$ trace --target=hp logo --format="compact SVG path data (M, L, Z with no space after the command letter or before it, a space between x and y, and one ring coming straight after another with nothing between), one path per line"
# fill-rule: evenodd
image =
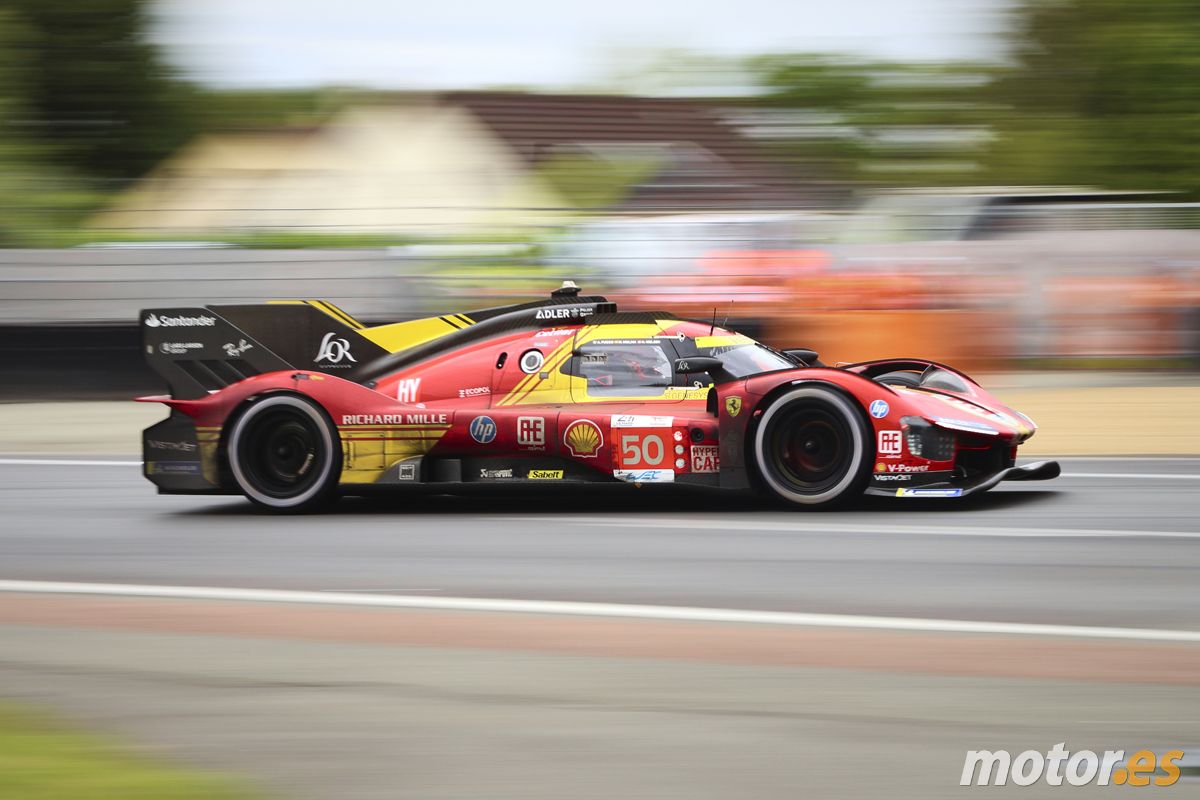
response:
M469 427L469 431L472 438L477 442L481 444L487 444L493 441L497 434L497 427L492 418L485 416L478 416L473 419Z

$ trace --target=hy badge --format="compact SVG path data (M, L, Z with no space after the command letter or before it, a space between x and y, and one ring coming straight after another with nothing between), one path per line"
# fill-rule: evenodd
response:
M414 404L418 403L421 378L406 378L397 380L396 394L397 400L402 403L410 404Z
M872 417L881 419L887 416L890 411L890 407L886 400L879 399L872 402L869 407L869 412Z

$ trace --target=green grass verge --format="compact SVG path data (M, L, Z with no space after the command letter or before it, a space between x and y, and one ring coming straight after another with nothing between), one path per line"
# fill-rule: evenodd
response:
M81 733L41 714L7 705L0 705L0 797L16 800L202 800L252 800L261 796L239 787L234 781L217 776L179 769L144 757L93 734Z

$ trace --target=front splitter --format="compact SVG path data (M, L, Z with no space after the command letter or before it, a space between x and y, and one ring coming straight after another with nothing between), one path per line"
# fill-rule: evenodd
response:
M869 487L864 494L875 496L898 497L960 497L987 491L1004 480L1025 481L1050 480L1058 477L1061 473L1060 465L1055 461L1041 461L1019 466L1015 466L965 482L942 482L913 487L890 488Z

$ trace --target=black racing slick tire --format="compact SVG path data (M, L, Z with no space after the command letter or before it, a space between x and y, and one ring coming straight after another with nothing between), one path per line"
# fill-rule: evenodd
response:
M832 507L861 496L870 479L874 451L870 429L862 411L853 400L835 389L812 384L797 386L772 401L763 414L753 434L752 452L758 477L767 493L786 504L796 507Z
M312 402L294 395L270 395L256 401L235 421L229 438L228 459L233 476L244 495L255 504L280 513L297 513L315 510L335 499L342 466L341 443L335 428L324 411Z

